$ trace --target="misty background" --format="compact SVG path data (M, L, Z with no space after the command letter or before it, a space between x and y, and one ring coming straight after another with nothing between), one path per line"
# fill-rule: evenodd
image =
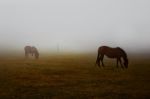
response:
M0 0L0 51L3 52L17 51L24 52L24 46L28 45L35 46L42 52L57 52L58 50L61 52L96 52L98 47L103 45L107 45L113 47L119 46L129 52L149 52L150 48L150 1L148 0Z

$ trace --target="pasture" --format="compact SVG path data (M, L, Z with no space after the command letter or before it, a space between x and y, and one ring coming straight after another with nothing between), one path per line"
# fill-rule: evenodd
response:
M98 66L95 66L96 54L92 55L81 55L76 54L72 55L58 55L43 57L38 60L30 59L26 60L22 58L6 59L1 59L0 62L0 99L71 99L69 98L76 99L146 99L150 98L150 58L143 58L129 57L129 68L124 70L120 68L116 70L116 60L107 59L109 58L104 59L105 67L100 69Z

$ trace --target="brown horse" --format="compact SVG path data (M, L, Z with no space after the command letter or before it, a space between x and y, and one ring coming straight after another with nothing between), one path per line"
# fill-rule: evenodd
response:
M118 67L118 62L120 62L121 67L124 68L125 65L125 68L128 68L128 60L127 55L125 51L119 47L113 48L106 46L102 46L98 48L98 53L96 63L96 65L97 63L100 68L100 60L102 63L103 68L104 66L103 60L104 56L107 56L109 58L116 58L117 60L117 69ZM123 58L124 62L124 66L122 64L121 58Z
M39 57L39 53L37 49L38 48L31 46L33 47L29 46L25 46L24 51L25 49L25 56L27 59L30 53L33 57L33 54L37 60Z

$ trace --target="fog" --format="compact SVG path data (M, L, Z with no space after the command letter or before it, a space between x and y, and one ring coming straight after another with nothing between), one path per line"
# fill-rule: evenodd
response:
M135 52L145 52L150 50L150 38L149 40L150 34L150 0L1 0L0 3L0 48L1 51L23 51L24 46L28 45L35 46L41 51L57 52L58 50L61 52L95 52L99 46L106 45L113 47L119 46L128 51Z

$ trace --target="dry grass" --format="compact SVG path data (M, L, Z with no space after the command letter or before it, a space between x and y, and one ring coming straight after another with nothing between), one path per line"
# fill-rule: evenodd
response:
M89 55L81 55L83 56L75 55L63 55L61 56L53 56L36 60L13 59L5 60L0 60L0 99L62 99L62 98L66 99L70 98L77 99L100 99L146 99L150 98L150 59L137 59L131 58L129 67L127 70L117 69L115 67L115 61L107 59L105 62L106 67L103 70L94 65L95 61L95 56Z

